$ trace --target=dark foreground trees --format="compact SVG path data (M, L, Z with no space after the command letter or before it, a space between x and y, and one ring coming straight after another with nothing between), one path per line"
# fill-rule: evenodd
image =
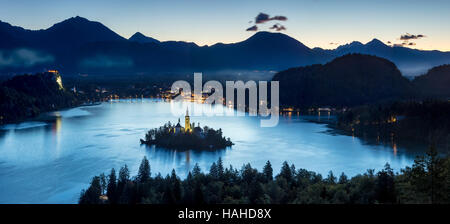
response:
M338 177L331 172L324 178L320 174L302 169L297 169L292 165L284 163L279 174L273 177L272 165L268 161L261 172L253 168L248 163L239 170L232 167L224 168L221 159L212 165L208 174L201 171L197 164L184 180L180 179L173 170L171 174L164 177L159 174L154 177L150 177L150 166L144 157L136 177L130 179L128 169L125 165L121 170L117 181L113 169L110 174L106 191L106 196L102 195L105 186L101 184L101 177L94 177L88 189L81 192L79 203L84 204L115 203L128 203L132 204L141 203L170 204L228 204L232 203L269 204L303 203L310 204L334 203L339 204L345 203L360 204L387 203L450 203L450 157L439 157L432 146L426 155L417 158L412 166L404 169L399 173L394 173L387 163L385 168L377 173L372 170L355 176L350 179L343 173Z

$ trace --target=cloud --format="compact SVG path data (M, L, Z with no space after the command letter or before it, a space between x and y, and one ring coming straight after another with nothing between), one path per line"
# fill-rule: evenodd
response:
M134 63L132 62L134 61L129 58L123 57L119 57L100 55L96 55L98 56L83 59L80 63L82 67L99 68L121 68L132 67Z
M271 17L267 14L263 13L259 13L256 17L255 19L255 23L257 24L261 24L266 22L274 20L281 21L286 21L287 19L287 17L283 16L277 16Z
M287 17L283 16L275 16L271 18L271 20L286 21L287 19Z
M30 67L38 64L49 63L54 61L54 57L48 54L33 50L24 48L19 49L0 51L0 69L6 67Z
M258 29L258 28L255 24L254 26L247 28L246 31L257 31Z
M415 35L407 33L405 34L400 36L400 40L407 40L405 41L409 40L418 39L426 37L425 35L421 34Z
M255 19L255 23L257 24L264 23L270 21L270 18L268 14L263 13L259 13L256 17Z
M328 43L331 45L338 45L338 43L332 42Z
M425 35L421 34L414 35L414 34L407 33L405 34L400 36L399 40L403 41L401 42L403 43L397 43L392 45L395 47L400 47L415 46L416 44L415 42L411 42L411 40L416 40L427 37ZM390 43L389 41L388 43Z
M286 21L287 19L287 17L278 15L279 16L270 17L268 14L264 13L259 13L255 18L254 23L255 25L250 27L245 30L248 31L258 31L259 29L258 24L262 24L271 21ZM286 27L280 24L281 23L277 23L268 28L270 29L278 31L281 31L286 30ZM251 23L252 23L252 21L248 22Z
M274 24L273 26L268 29L276 29L274 30L279 31L286 30L286 29L283 25L279 24Z
M395 44L392 46L397 47L401 47L410 46L414 46L417 44L413 42L403 41L405 42Z

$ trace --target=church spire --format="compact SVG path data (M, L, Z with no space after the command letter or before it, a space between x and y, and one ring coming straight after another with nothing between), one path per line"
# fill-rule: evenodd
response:
M192 131L190 121L189 112L187 107L185 119L185 132L190 132Z

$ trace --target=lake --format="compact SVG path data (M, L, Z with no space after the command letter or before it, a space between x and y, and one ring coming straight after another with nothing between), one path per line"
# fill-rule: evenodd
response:
M87 187L92 177L103 172L108 173L112 167L118 171L125 163L129 166L132 176L136 175L141 160L145 155L150 160L152 175L159 173L166 175L174 168L179 176L185 177L197 162L203 171L209 170L209 166L221 156L226 167L230 165L239 169L245 162L260 170L269 159L276 174L285 160L299 168L303 168L320 173L325 176L331 169L337 177L342 172L352 176L370 169L381 170L387 161L395 171L412 164L415 157L421 150L381 144L381 145L366 144L363 140L351 136L332 134L327 125L308 121L310 117L296 114L281 116L277 127L260 128L260 117L240 116L191 116L191 121L217 129L222 128L224 135L229 138L236 144L229 149L210 152L200 151L178 151L140 145L139 139L144 137L147 130L160 126L169 121L175 124L180 117L184 127L184 116L174 116L171 112L171 104L160 100L138 99L107 102L94 106L87 106L49 113L35 120L22 123L5 125L0 129L0 203L77 203L80 191ZM333 119L325 116L319 119Z

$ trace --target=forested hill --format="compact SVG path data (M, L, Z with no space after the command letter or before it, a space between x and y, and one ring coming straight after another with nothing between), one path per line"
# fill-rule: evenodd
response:
M404 77L393 63L385 59L379 57L359 54L348 54L323 65L314 65L289 69L278 73L273 78L274 81L280 81L280 104L286 106L306 107L317 106L332 106L336 107L345 106L352 106L377 102L383 100L395 100L409 97L413 95L413 89L410 81Z
M47 72L33 75L24 75L16 76L11 79L0 84L0 123L6 123L16 121L28 117L35 116L43 112L77 105L78 101L72 93L65 90L62 84L62 80L60 75L56 73Z
M421 95L425 97L429 97L446 98L450 97L450 65L444 65L436 67L431 69L424 75L416 77L413 82L415 86L420 92Z

